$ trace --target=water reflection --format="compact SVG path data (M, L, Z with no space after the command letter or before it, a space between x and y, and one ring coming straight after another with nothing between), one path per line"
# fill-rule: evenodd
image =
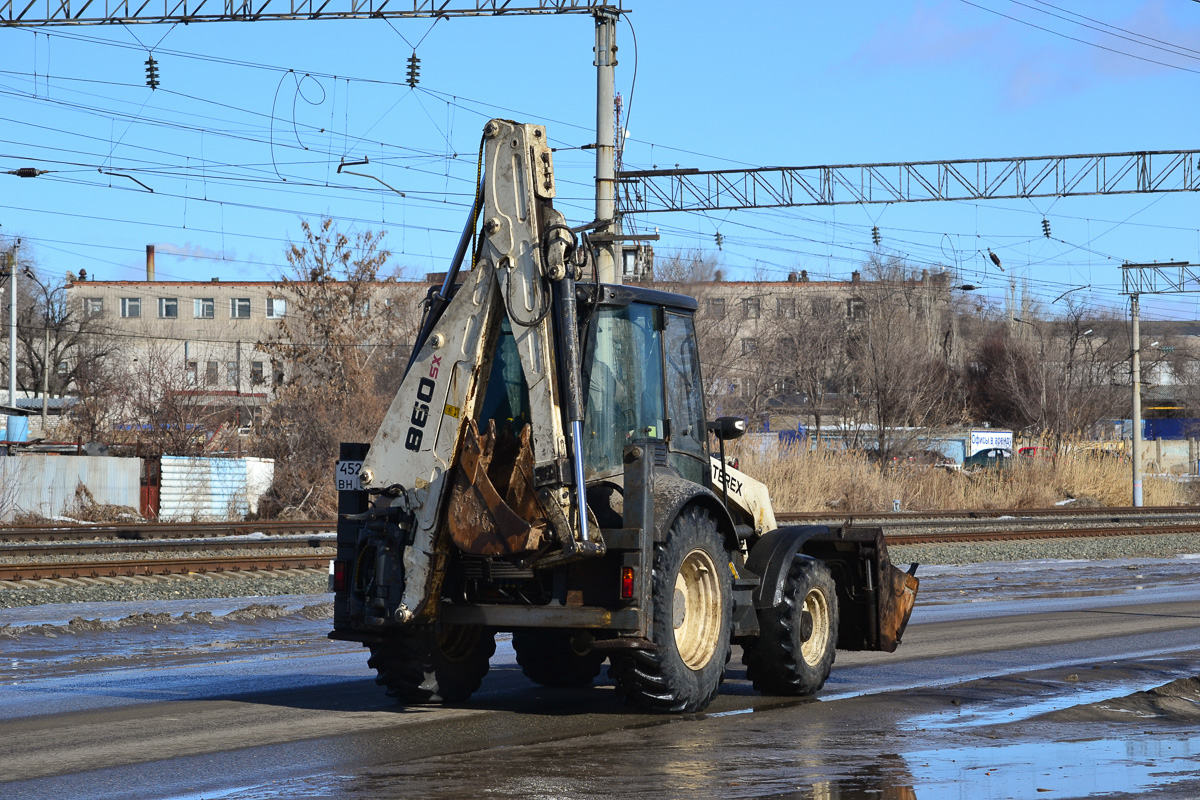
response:
M1001 745L915 751L905 755L922 800L967 800L1053 796L1087 797L1096 795L1141 794L1195 779L1200 751L1200 736L1166 735L1144 735L1136 738L1062 742L1035 741Z

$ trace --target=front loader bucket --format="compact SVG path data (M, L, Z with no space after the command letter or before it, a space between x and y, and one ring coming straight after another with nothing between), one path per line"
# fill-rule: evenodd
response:
M465 553L482 556L502 556L528 553L540 547L547 524L536 501L532 485L533 454L530 445L530 428L526 424L519 438L502 437L497 455L497 437L494 421L489 421L486 433L480 437L476 422L470 419L465 426L458 468L454 476L447 516L447 525L453 541Z
M825 562L833 572L838 591L840 619L837 648L845 650L877 650L894 653L912 614L919 585L913 564L907 573L891 563L882 529L878 527L855 528L847 526L807 538L802 547L802 552Z

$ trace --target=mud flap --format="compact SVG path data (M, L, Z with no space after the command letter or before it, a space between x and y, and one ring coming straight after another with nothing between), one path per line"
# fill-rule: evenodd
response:
M919 581L915 576L916 564L906 572L891 563L882 529L877 527L844 527L811 536L802 544L802 552L826 562L833 573L838 590L840 613L838 648L845 650L877 650L893 653L899 644L914 608Z
M528 553L541 545L547 525L532 486L533 455L530 443L530 428L527 424L516 439L510 435L498 441L494 421L489 420L486 432L480 436L476 422L472 419L465 425L458 468L454 476L446 522L453 541L465 553L483 556L501 556Z

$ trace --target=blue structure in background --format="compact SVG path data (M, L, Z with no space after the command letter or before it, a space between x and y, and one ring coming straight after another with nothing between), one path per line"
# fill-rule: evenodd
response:
M1143 439L1148 440L1158 439L1171 440L1183 440L1191 438L1200 438L1200 419L1194 418L1164 418L1160 419L1143 419Z

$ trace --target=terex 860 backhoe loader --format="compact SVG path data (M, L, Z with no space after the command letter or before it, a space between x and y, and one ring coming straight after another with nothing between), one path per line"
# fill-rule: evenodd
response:
M400 390L371 445L343 444L338 469L340 515L332 580L336 595L333 638L363 642L381 684L404 702L460 702L477 690L487 670L496 631L511 631L518 661L529 678L547 686L589 686L608 658L610 676L630 703L652 711L697 711L718 693L733 642L742 646L749 679L763 693L805 694L817 691L828 677L836 648L894 651L913 607L918 580L890 564L881 531L869 528L777 527L765 486L725 464L723 443L745 430L738 418L706 419L693 317L698 304L689 297L631 286L583 282L589 247L551 206L556 188L544 128L493 119L483 132L484 179L445 284L432 295ZM721 458L710 456L709 435L720 441ZM481 243L469 247L478 226Z

